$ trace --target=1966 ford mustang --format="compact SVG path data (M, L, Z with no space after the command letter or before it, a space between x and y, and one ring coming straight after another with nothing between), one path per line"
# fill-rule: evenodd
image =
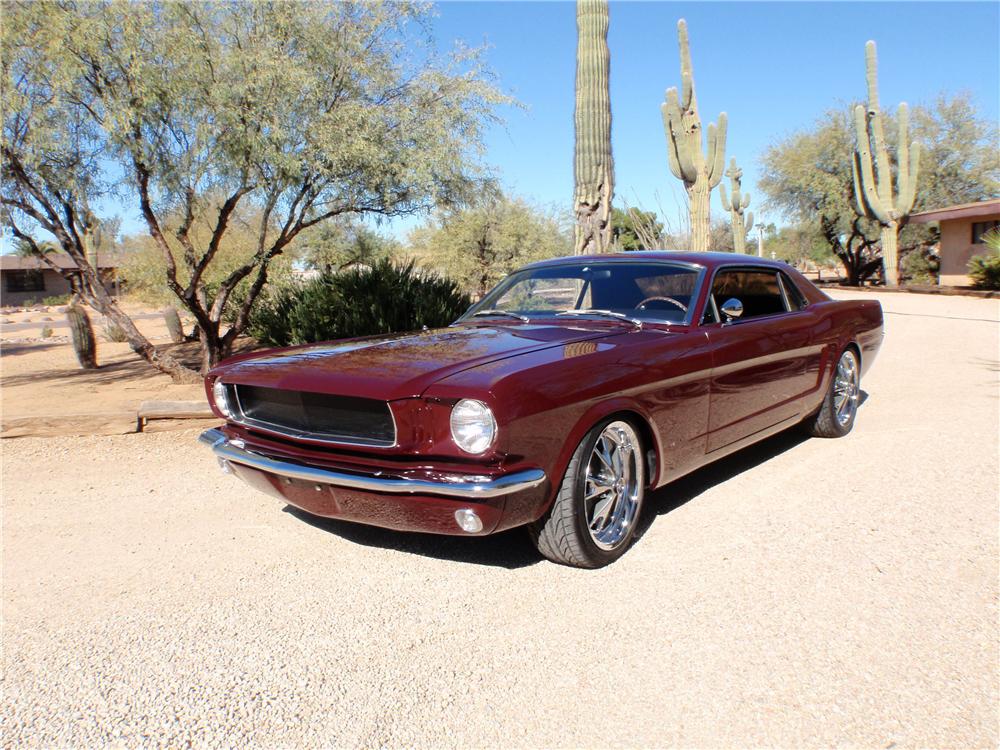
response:
M633 538L645 495L686 473L800 422L816 436L837 437L850 432L856 417L861 376L871 366L882 341L882 310L877 301L833 301L787 264L737 255L656 252L553 259L515 271L451 326L444 329L268 350L230 359L209 373L205 384L213 409L227 424L203 434L223 467L251 485L309 513L396 529L447 534L483 535L525 525L543 556L568 565L597 568L621 557Z

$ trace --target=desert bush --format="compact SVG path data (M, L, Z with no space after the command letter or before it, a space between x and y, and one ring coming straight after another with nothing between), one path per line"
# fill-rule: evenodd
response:
M40 338L47 339L53 336L53 329L47 325L42 327L40 334Z
M43 298L42 304L46 306L59 306L68 304L70 300L70 294L65 294L63 295L56 295Z
M126 332L118 325L109 319L105 323L103 327L103 333L105 338L110 342L119 343L126 342L128 339Z
M917 248L906 254L901 263L902 278L910 283L921 284L936 284L940 267L940 261L938 257L928 250L921 248Z
M339 273L329 272L303 283L290 282L275 288L255 306L250 322L249 332L262 343L284 345L416 330L423 326L437 327L449 324L469 307L470 301L454 281L415 269L414 261L399 266L388 259L381 259L370 268L358 268Z

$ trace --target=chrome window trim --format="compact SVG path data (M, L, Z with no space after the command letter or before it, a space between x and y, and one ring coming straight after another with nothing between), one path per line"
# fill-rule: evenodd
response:
M268 434L297 439L304 439L326 445L337 445L366 447L391 448L398 447L398 429L394 412L389 402L384 402L389 413L393 429L393 441L366 440L343 437L339 439L320 436L316 433L292 429L282 425L278 425L262 420L255 419L247 416L239 399L238 383L224 383L225 387L231 388L233 400L239 413L239 418L233 416L230 421ZM335 394L320 394L324 395L337 395Z

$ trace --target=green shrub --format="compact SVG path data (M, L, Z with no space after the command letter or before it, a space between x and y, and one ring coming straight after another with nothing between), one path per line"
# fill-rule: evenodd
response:
M47 339L53 336L53 329L47 325L42 327L40 334L40 338Z
M68 294L52 296L43 298L42 304L46 306L59 306L68 304L70 300L70 295Z
M971 259L968 265L969 273L975 288L994 290L1000 290L1000 252L993 252L987 255L976 256Z
M939 258L929 251L922 248L918 248L911 251L904 256L901 265L902 276L904 280L916 284L937 284L940 262Z
M119 325L112 321L109 320L104 323L103 332L105 337L109 342L122 343L128 340L126 333Z
M470 301L454 281L416 270L412 261L398 266L388 259L381 259L370 268L358 268L342 272L328 272L304 283L288 282L275 288L257 302L251 315L249 333L262 342L279 346L369 335L417 330L423 326L438 327L451 323L469 307Z

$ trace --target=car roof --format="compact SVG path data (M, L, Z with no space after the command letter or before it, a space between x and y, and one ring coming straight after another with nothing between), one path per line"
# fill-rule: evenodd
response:
M730 265L734 264L772 268L787 268L786 262L747 255L725 252L656 251L632 251L627 252L558 257L535 262L524 266L524 268L537 268L558 265L570 262L587 262L632 260L633 261L667 261L699 265L711 269L721 265Z

